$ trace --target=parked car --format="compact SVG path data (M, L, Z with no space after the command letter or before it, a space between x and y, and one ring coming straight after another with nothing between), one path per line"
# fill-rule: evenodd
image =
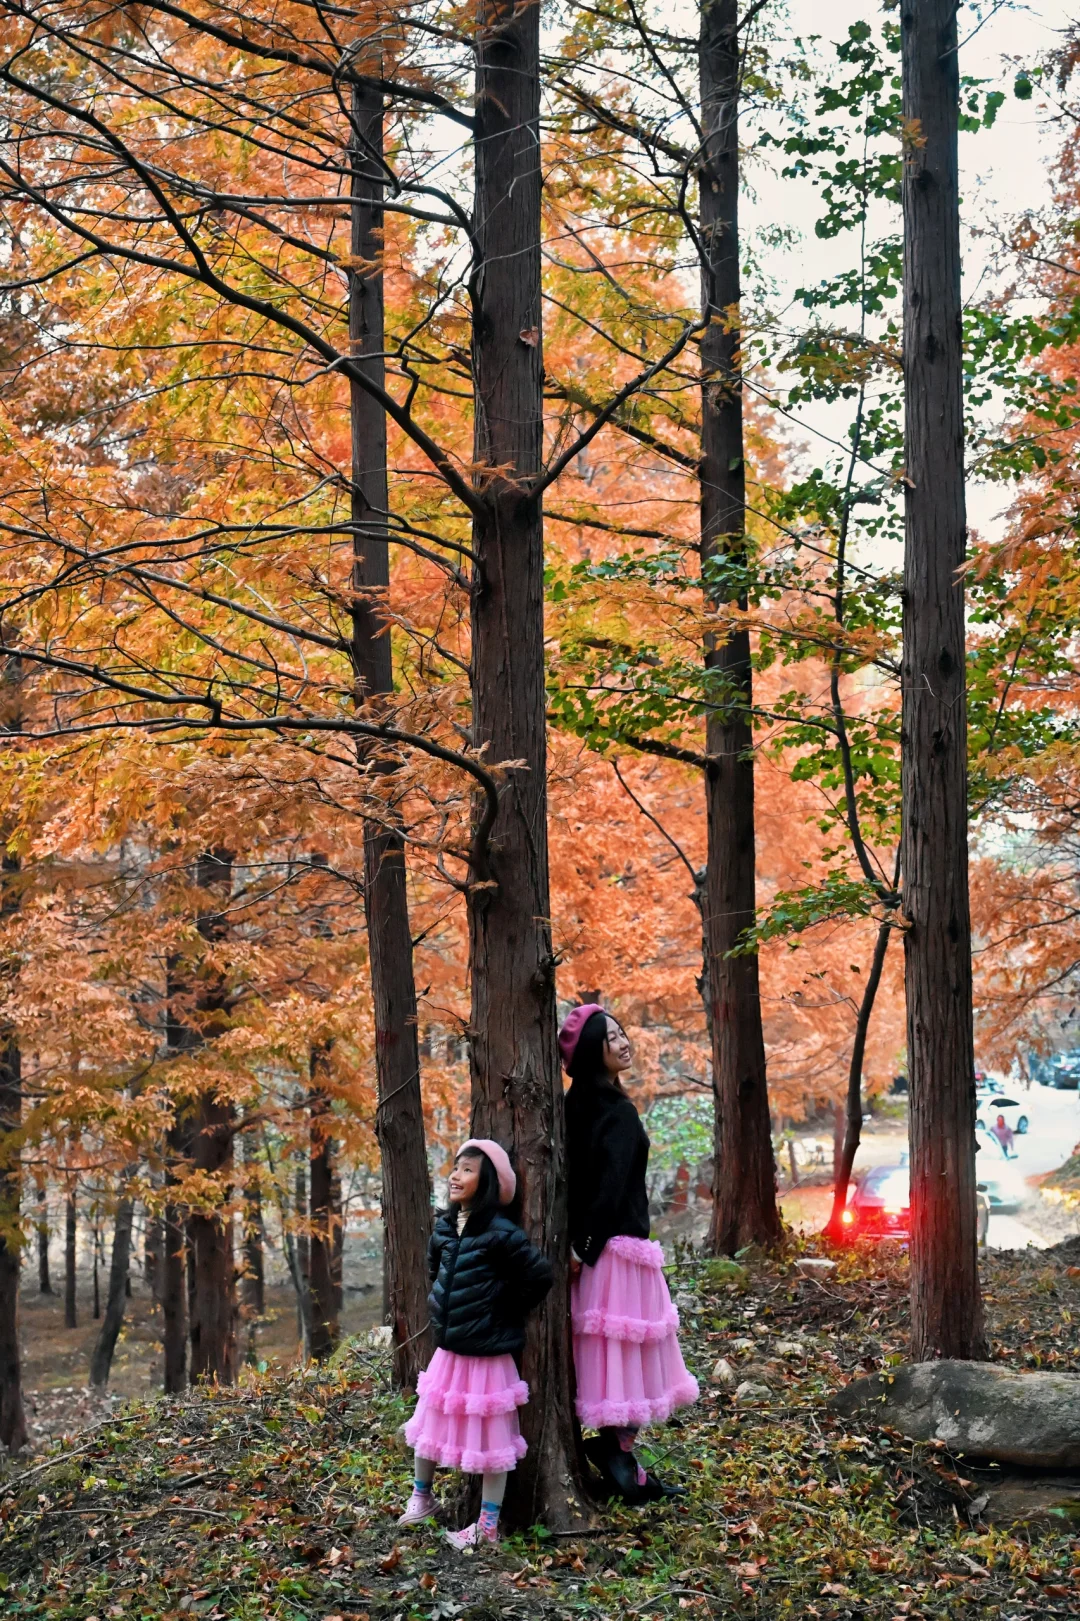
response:
M1055 1055L1051 1061L1044 1084L1056 1089L1076 1090L1080 1085L1080 1053L1070 1052Z
M992 1091L977 1098L976 1130L987 1132L995 1125L999 1115L1003 1116L1007 1125L1019 1136L1028 1132L1029 1120L1025 1105L1014 1099Z
M847 1235L852 1240L858 1238L907 1240L910 1235L910 1197L909 1168L907 1163L873 1167L858 1179L840 1219Z
M907 1154L900 1163L875 1167L864 1173L855 1184L841 1218L846 1237L851 1241L858 1239L907 1241L910 1237L910 1174ZM978 1162L978 1188L976 1199L978 1243L985 1246L990 1215L995 1210L1005 1211L1016 1206L1016 1195L1007 1182L999 1177L993 1161L984 1152Z

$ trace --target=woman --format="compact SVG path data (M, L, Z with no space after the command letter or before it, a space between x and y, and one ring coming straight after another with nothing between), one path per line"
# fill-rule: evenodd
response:
M650 1142L619 1077L632 1066L630 1043L618 1022L595 1003L572 1010L559 1036L563 1063L573 1082L565 1098L569 1185L573 1334L577 1413L582 1426L599 1431L585 1449L611 1488L633 1503L675 1493L641 1468L632 1449L641 1426L666 1421L673 1411L698 1399L698 1385L685 1368L677 1339L678 1317L664 1280L662 1246L649 1240L650 1224L645 1178Z

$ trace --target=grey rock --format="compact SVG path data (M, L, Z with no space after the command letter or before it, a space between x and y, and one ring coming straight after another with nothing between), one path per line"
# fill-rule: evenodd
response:
M731 1342L731 1349L739 1353L757 1349L757 1341L748 1337L736 1337Z
M728 1386L734 1386L737 1381L737 1375L730 1362L720 1357L713 1367L710 1377L712 1383Z
M769 1385L745 1379L736 1389L734 1398L737 1403L746 1404L757 1402L769 1402L773 1396Z
M854 1381L830 1397L829 1406L840 1414L872 1417L917 1441L943 1441L952 1452L1028 1467L1068 1469L1080 1468L1080 1374L1045 1371L1020 1372L995 1364L950 1360L926 1363L907 1364Z
M836 1270L836 1262L825 1258L804 1257L795 1262L796 1270L803 1275L821 1277L826 1276Z
M804 1357L807 1353L807 1347L804 1341L792 1339L780 1339L775 1342L774 1349L775 1354L782 1357L797 1358Z

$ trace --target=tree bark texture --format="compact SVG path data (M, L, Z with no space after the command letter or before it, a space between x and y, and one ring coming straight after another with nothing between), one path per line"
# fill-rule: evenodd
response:
M90 1361L89 1384L100 1387L108 1383L116 1344L123 1325L126 1306L134 1206L134 1202L126 1190L131 1178L128 1172L123 1178L120 1196L117 1207L104 1314Z
M854 1159L860 1143L863 1107L862 1080L866 1041L877 992L879 987L893 924L888 918L880 923L867 981L858 1011L849 1071L842 1143L835 1167L832 1211L824 1232L837 1241L842 1235L842 1214L845 1208Z
M35 1224L37 1241L39 1293L46 1295L52 1295L49 1261L49 1229L47 1188L44 1183L39 1183L37 1189L37 1212Z
M218 1189L218 1205L193 1208L187 1226L192 1286L189 1304L190 1382L206 1379L229 1385L235 1380L237 1361L236 1319L237 1311L232 1217L227 1214L232 1193L231 1179L234 1147L234 1110L231 1104L209 1090L196 1099L191 1130L191 1158L193 1169L213 1179ZM196 1045L212 1033L224 1006L224 989L215 971L204 971L195 1001L201 1019L195 1035ZM218 892L226 904L232 887L232 857L225 849L205 853L197 863L196 881L200 890ZM224 938L228 925L223 909L201 912L196 925L202 938L212 945Z
M314 1050L311 1057L312 1086L309 1095L311 1237L309 1267L311 1306L311 1354L317 1360L323 1360L331 1354L338 1341L340 1329L334 1284L334 1245L341 1214L333 1209L333 1158L332 1119L327 1093L317 1084L326 1060L325 1052Z
M380 1148L390 1324L393 1330L395 1382L413 1388L433 1349L428 1327L426 1250L431 1228L431 1190L426 1148L417 1035L417 1012L404 840L391 803L382 822L368 821L364 834L365 907L376 1041L377 1133ZM385 412L359 385L351 384L352 473L352 520L354 527L353 659L359 700L371 706L393 691L392 649L385 611L389 584L387 444ZM352 101L352 254L365 264L351 271L349 309L351 353L374 383L384 385L383 204L383 102L377 91L355 88ZM386 772L392 762L372 761L372 768Z
M704 661L715 682L706 730L707 875L704 911L714 1098L714 1185L708 1246L714 1254L731 1254L749 1243L771 1244L780 1236L756 953L730 955L756 916L751 644L748 630L739 629L708 641ZM744 446L738 314L740 296L738 123L741 69L738 0L716 0L702 9L699 46L701 114L704 137L699 185L703 312L710 324L702 336L701 557L707 596L713 604L746 607L746 590L739 578L747 555Z
M77 1205L74 1187L69 1187L65 1200L65 1255L64 1300L65 1327L71 1329L77 1328Z
M957 130L959 97L956 0L901 0L904 149L903 206L904 215L905 541L902 686L902 854L910 1107L912 1231L911 1258L912 1358L979 1358L987 1354L977 1262L972 985L968 875L964 592L961 576L966 539Z
M19 1337L19 1282L21 1251L21 1167L22 1085L21 1052L13 1029L0 1027L0 1445L15 1453L26 1444L28 1437L22 1394L21 1351ZM8 917L18 908L20 860L5 851L0 860L0 917ZM17 974L17 963L5 963L1 971L7 979ZM12 675L10 667L3 676L6 683Z
M470 899L471 1051L474 1133L498 1139L512 1152L518 1174L523 1224L532 1237L557 1263L557 1284L544 1307L530 1319L522 1374L539 1398L523 1410L528 1456L512 1476L506 1511L515 1524L544 1520L554 1529L572 1522L579 1474L567 1314L566 1231L562 1090L557 1051L554 967L550 926L547 834L542 510L530 487L542 465L541 222L539 4L481 0L477 38L474 225L478 255L472 286L476 465L500 469L476 480L485 504L472 529L476 558L471 596L473 740L491 763L520 759L524 766L508 773L491 839L492 889L473 889Z
M28 1436L23 1405L19 1333L20 1211L21 1186L18 1139L22 1116L21 1053L13 1035L0 1033L0 1444L14 1453L27 1443Z
M187 1157L190 1150L190 1133L185 1120L175 1120L167 1136L161 1275L161 1292L164 1360L163 1387L166 1394L179 1394L187 1385L187 1254L185 1212L173 1194L178 1182L177 1168Z
M218 1209L193 1209L188 1222L188 1238L191 1248L194 1283L190 1319L190 1376L192 1385L203 1378L226 1385L234 1382L237 1363L235 1269L233 1254L233 1222ZM193 1136L193 1168L215 1178L221 1189L221 1205L228 1205L233 1154L233 1111L230 1105L205 1092L198 1100Z
M245 1160L243 1250L244 1266L241 1293L241 1304L246 1326L245 1360L251 1365L257 1361L257 1324L265 1313L265 1227L262 1206L262 1191L251 1138L247 1137Z

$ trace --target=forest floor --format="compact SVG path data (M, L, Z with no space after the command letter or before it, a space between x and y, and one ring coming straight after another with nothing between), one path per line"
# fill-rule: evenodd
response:
M643 1620L681 1616L859 1618L912 1621L972 1614L1013 1621L1080 1614L1080 1479L1051 1481L973 1466L862 1421L862 1429L830 1415L826 1397L847 1379L905 1354L907 1257L884 1249L846 1253L825 1281L795 1270L800 1240L785 1255L751 1261L744 1273L682 1253L670 1276L682 1310L687 1359L703 1383L700 1403L648 1435L647 1461L690 1487L687 1498L641 1511L599 1507L586 1531L554 1538L538 1528L471 1556L454 1554L434 1528L403 1532L394 1524L406 1496L410 1464L395 1436L410 1404L390 1389L385 1356L354 1339L322 1370L247 1372L237 1389L138 1401L39 1462L9 1460L0 1483L0 1607L6 1621L191 1621L497 1621L521 1617ZM982 1263L994 1357L1016 1367L1080 1368L1080 1241L1053 1250L989 1254ZM708 1376L720 1356L772 1387L771 1399L746 1406Z

